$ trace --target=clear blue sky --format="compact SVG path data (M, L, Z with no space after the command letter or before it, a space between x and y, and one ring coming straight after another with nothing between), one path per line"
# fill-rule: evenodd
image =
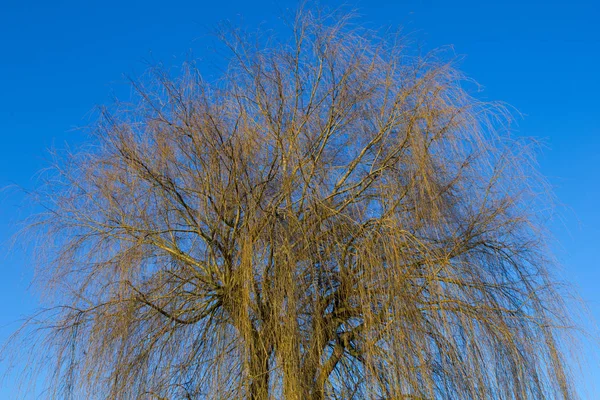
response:
M597 252L600 247L600 6L597 1L434 1L352 0L346 2L359 8L363 21L373 27L384 25L401 26L428 49L452 44L456 53L465 57L461 64L463 70L485 87L481 97L506 101L524 114L517 127L517 134L541 138L547 145L540 159L540 169L554 187L558 200L565 206L557 209L564 221L551 226L561 245L553 249L563 265L562 278L576 285L596 320L600 320L600 272ZM243 21L247 27L273 26L283 9L296 6L294 1L219 1L52 1L2 0L0 7L0 187L13 183L29 189L35 184L34 174L45 165L46 148L79 142L81 135L72 128L89 123L87 117L95 105L110 103L113 93L128 96L125 75L136 76L145 70L148 61L178 66L191 52L197 57L206 59L212 39L205 34L221 20ZM35 294L26 289L33 272L22 250L17 248L7 255L6 243L15 230L15 222L27 214L18 191L0 192L0 340L18 325L12 322L33 310L37 302ZM584 399L600 399L600 371L598 358L590 356L580 379ZM0 388L0 400L14 398L14 385L7 381ZM337 2L323 1L327 5L336 6ZM0 364L0 374L6 365Z

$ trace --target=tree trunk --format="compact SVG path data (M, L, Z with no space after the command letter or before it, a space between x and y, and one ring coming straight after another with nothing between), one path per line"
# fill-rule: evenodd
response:
M250 369L250 400L267 400L269 397L269 354L267 350L263 348L257 339L254 344L254 348L251 356Z

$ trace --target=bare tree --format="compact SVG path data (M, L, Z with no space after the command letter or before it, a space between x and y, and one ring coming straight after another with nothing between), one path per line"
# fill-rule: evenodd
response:
M41 197L47 210L34 224L44 236L46 260L39 269L39 280L52 295L52 305L28 325L41 329L32 354L48 356L56 363L49 380L52 398L180 399L554 399L575 397L565 358L564 328L571 325L560 294L549 272L551 265L535 211L537 181L525 149L506 135L507 113L500 105L478 101L464 89L464 79L451 63L434 54L415 56L406 51L401 40L382 39L342 18L304 10L293 21L291 39L255 45L236 29L222 36L232 55L228 69L216 82L207 82L191 64L175 78L156 70L153 79L135 83L136 99L102 115L89 145L58 160Z

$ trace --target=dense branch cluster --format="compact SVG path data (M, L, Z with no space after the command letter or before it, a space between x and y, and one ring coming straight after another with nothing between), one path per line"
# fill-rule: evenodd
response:
M233 56L228 70L218 82L206 82L192 65L175 79L159 71L150 85L136 84L138 100L102 117L90 146L59 161L44 198L49 211L38 220L54 257L41 269L41 279L55 295L56 307L50 308L42 325L45 341L56 365L50 394L59 397L130 399L550 399L575 397L564 362L559 327L569 324L550 278L541 235L527 209L531 180L523 154L503 137L502 107L474 100L461 86L463 79L450 63L440 62L435 55L410 56L397 41L381 40L343 19L322 18L305 11L296 18L290 41L254 47L236 31L223 37Z

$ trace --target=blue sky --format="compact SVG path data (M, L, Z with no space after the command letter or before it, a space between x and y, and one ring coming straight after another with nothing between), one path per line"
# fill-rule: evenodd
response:
M600 246L600 29L600 4L593 1L453 1L420 1L365 0L345 2L357 7L363 22L370 26L402 26L404 32L427 49L451 45L457 55L463 56L460 69L483 85L482 99L507 101L524 115L515 127L516 134L540 138L546 144L539 159L541 172L550 180L560 205L556 211L561 216L550 226L559 243L553 249L562 264L561 277L577 286L590 311L591 318L584 320L587 330L594 330L592 320L600 320L600 273L597 250ZM28 188L35 187L35 173L45 166L48 147L80 142L82 134L74 128L88 124L90 113L96 105L110 103L113 95L128 97L125 75L134 76L141 74L151 62L175 66L189 58L190 51L197 58L211 60L213 39L206 34L220 21L242 22L248 27L273 26L284 9L296 6L294 1L154 1L54 1L2 0L0 8L0 187L13 184ZM8 253L8 241L16 229L15 223L28 213L19 190L0 191L0 340L17 327L16 320L36 308L37 296L27 287L33 273L28 257L19 246ZM599 359L589 343L585 348L588 360L580 376L583 399L600 398L600 374ZM9 378L0 388L0 399L14 398L14 385ZM323 1L324 5L337 6L335 1ZM0 374L6 365L0 364Z

